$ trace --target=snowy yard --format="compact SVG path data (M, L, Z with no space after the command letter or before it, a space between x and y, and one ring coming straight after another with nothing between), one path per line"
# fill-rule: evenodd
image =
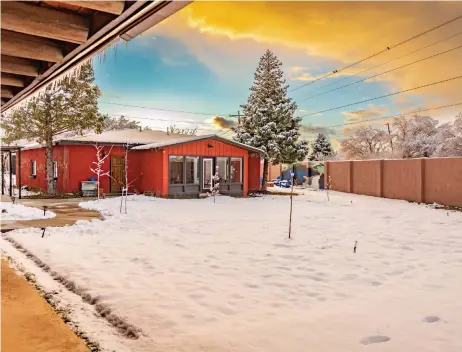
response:
M56 216L52 211L46 211L45 216L43 210L33 207L26 206L19 204L14 204L10 202L1 202L1 207L2 211L6 209L6 213L1 213L1 221L12 220L26 220L43 219L52 218Z
M101 211L107 220L78 223L71 227L48 229L44 239L40 230L20 230L7 234L61 275L69 279L111 308L112 312L141 330L140 338L131 340L84 321L80 322L85 331L105 347L121 351L305 352L310 351L430 351L449 352L462 350L462 213L441 211L405 202L331 192L331 201L327 202L325 192L306 191L304 195L294 196L292 240L287 239L289 197L281 196L241 199L218 197L216 205L211 198L203 200L168 200L135 196L128 199L128 215L119 214L120 198L83 203L84 207ZM2 247L13 257L20 254L2 238ZM77 319L82 316L77 304L84 304L79 297L74 303ZM357 240L357 254L352 252Z

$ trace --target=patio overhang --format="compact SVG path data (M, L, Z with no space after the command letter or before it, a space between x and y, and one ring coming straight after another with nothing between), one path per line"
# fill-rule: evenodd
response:
M23 2L15 1L1 2L1 113L5 112L92 57L120 39L129 41L191 3L193 1L153 1L35 1Z

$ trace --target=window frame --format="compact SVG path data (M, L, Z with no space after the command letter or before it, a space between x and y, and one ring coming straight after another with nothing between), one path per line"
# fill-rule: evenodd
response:
M169 175L169 185L178 186L185 185L185 158L187 157L180 155L169 155L168 158L168 165L169 171L168 169ZM171 165L171 159L173 159L174 158L182 158L182 163L181 161L182 167L182 182L180 183L174 183L172 182L171 173L172 172Z
M201 157L199 156L186 156L182 157L184 158L183 162L184 164L183 168L184 172L184 176L183 181L184 181L183 185L200 185L201 183L201 166L200 168ZM198 178L197 182L195 182L189 183L187 180L187 170L186 163L188 158L195 159L197 160L197 165L196 163L197 168L197 172Z
M37 164L36 160L31 160L31 171L30 169L31 174L30 175L34 178L36 178L37 174Z
M214 157L215 161L215 171L218 166L218 159L223 159L227 160L227 166L226 170L227 174L227 181L223 181L220 179L219 183L222 184L229 184L231 183L230 176L230 157L216 156L218 157Z
M243 159L242 157L230 157L230 163L229 161L230 169L230 183L233 184L243 184L243 164L244 164ZM233 182L231 178L231 171L233 158L235 160L239 160L240 164L240 181L238 182Z

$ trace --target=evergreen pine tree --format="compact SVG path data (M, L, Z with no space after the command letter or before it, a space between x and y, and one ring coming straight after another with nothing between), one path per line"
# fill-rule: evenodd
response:
M309 160L314 161L320 161L334 155L334 151L330 142L325 135L320 133L317 137L314 143L312 143L312 151L310 155Z
M247 104L242 105L244 116L240 117L238 125L234 130L236 134L234 139L239 142L259 148L264 151L264 161L262 189L266 190L267 185L268 169L269 162L275 164L282 163L292 163L303 160L308 153L309 146L306 141L300 141L300 118L293 116L297 108L296 103L286 96L288 85L283 77L282 64L271 51L267 50L260 60L254 75L254 80Z
M39 95L24 106L18 108L2 118L1 126L5 131L4 141L7 142L25 139L38 142L45 146L46 160L45 167L48 193L54 194L56 190L53 174L53 157L52 152L53 138L67 132L75 132L79 134L86 130L94 130L100 133L103 125L103 117L98 113L97 100L101 93L99 87L94 84L94 73L91 63L85 63L73 77L64 78L61 82L48 85Z

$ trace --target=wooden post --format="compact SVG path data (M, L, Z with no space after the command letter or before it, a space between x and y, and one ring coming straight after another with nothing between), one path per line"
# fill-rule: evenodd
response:
M12 153L10 149L9 154L9 174L10 172L9 179L9 183L10 181L9 188L10 196L13 196L13 192L12 175Z
M19 195L19 199L23 198L22 197L22 191L21 186L22 188L21 179L21 148L18 148L17 155L17 164L16 173L18 188Z

